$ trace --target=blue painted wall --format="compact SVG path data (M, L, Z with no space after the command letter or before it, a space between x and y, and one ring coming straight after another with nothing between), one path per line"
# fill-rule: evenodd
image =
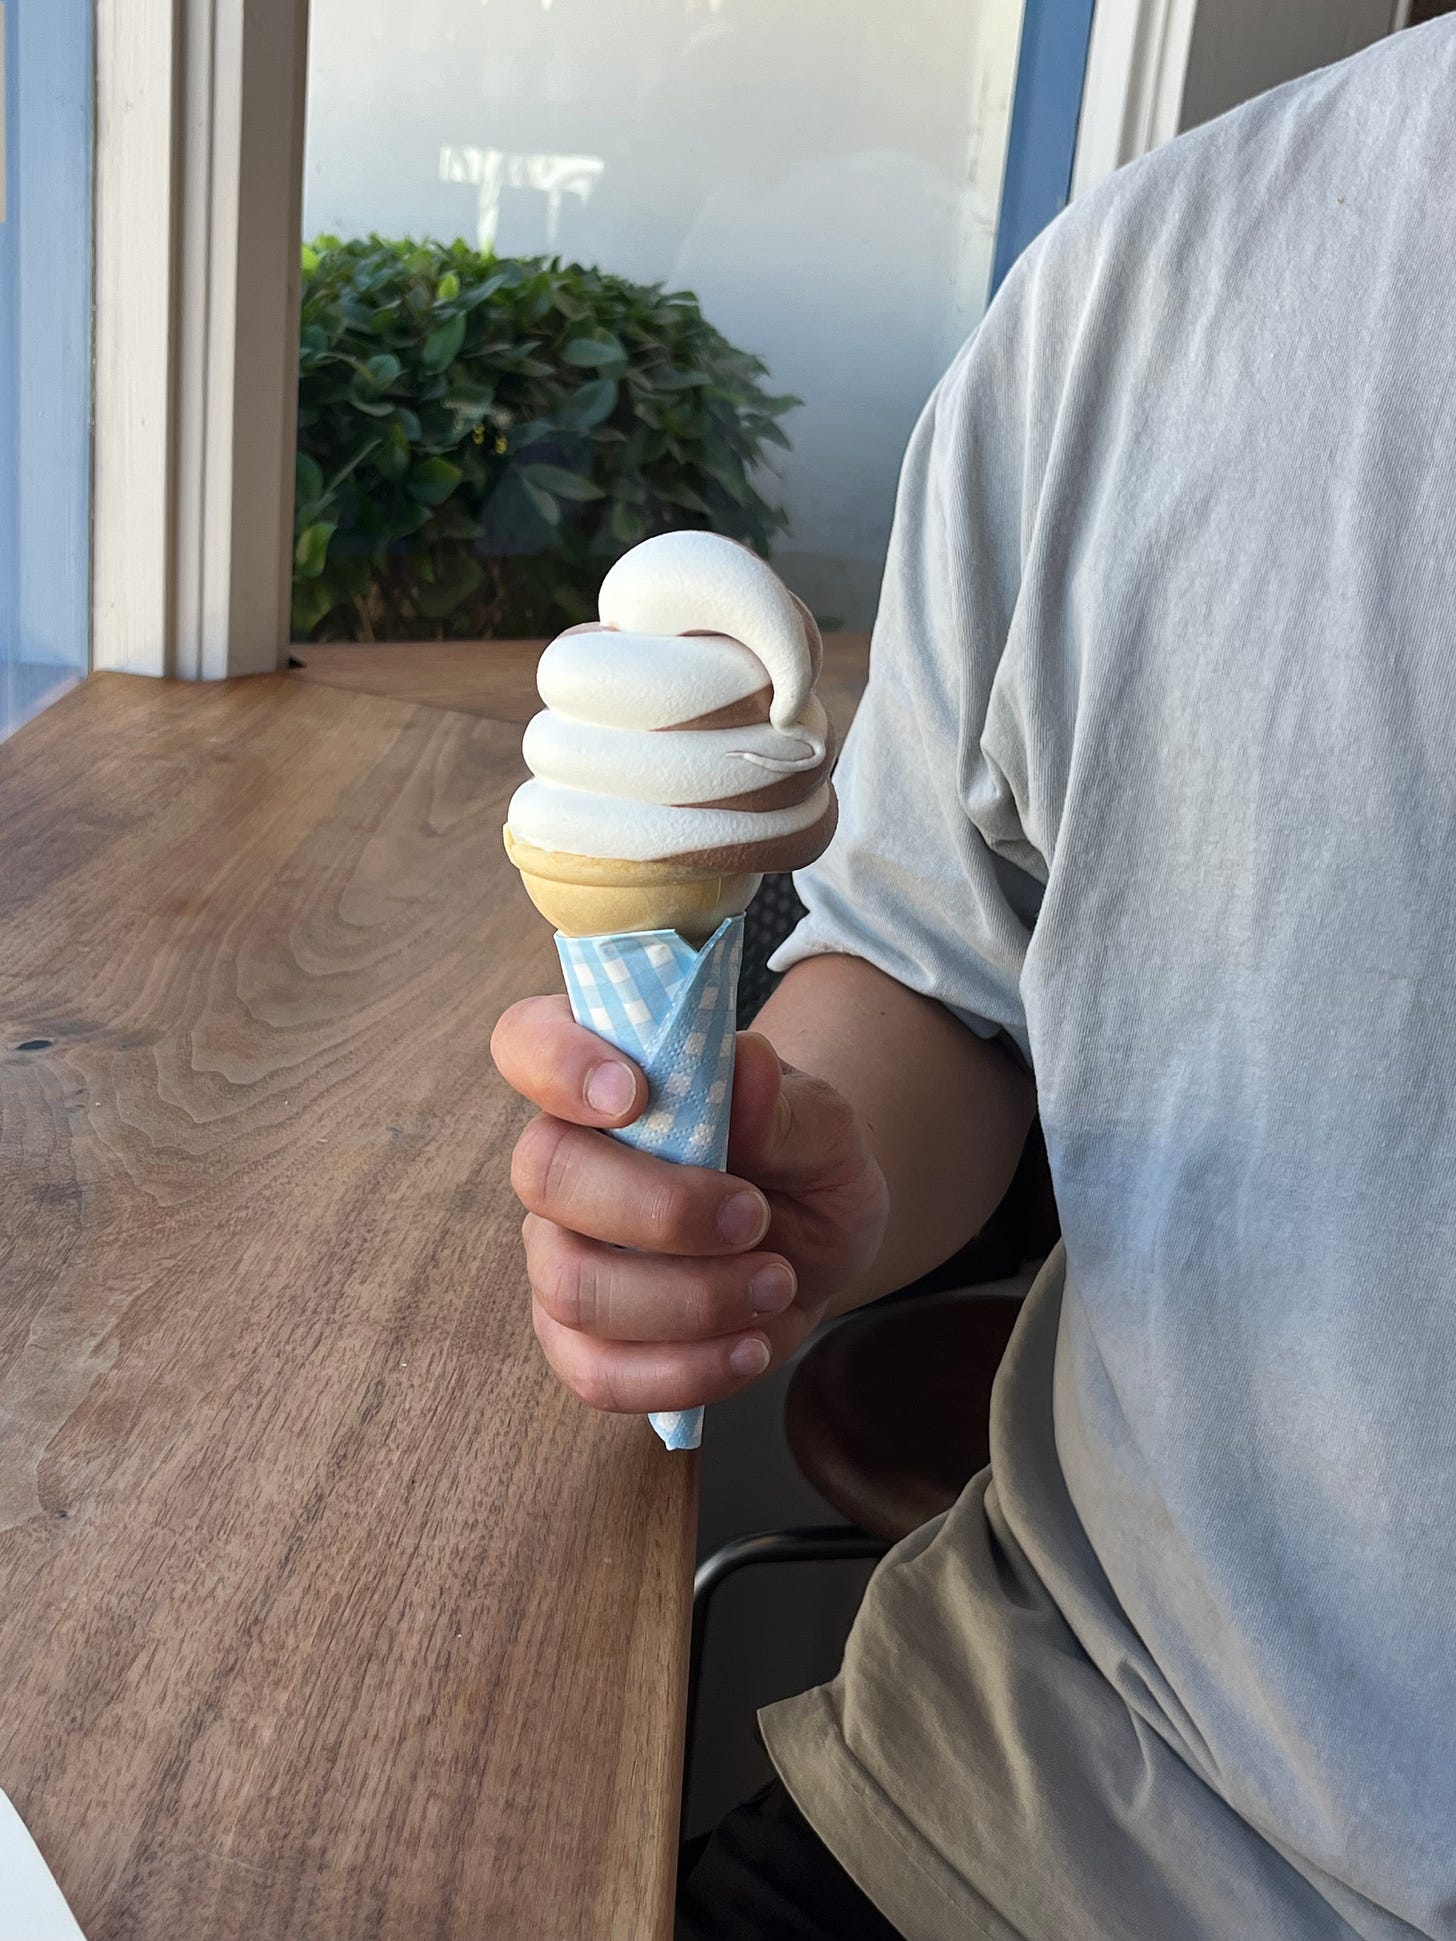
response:
M5 0L7 218L0 226L0 734L7 732L66 681L85 672L88 661L93 68L91 0Z
M993 294L1020 253L1065 205L1069 197L1090 36L1094 0L1026 0L991 287Z
M18 234L17 105L18 70L15 0L9 0L4 19L6 219L0 223L0 733L4 733L9 707L9 681L5 669L14 655L17 619L17 553L18 543L16 489L18 438L16 422L18 346L16 240Z

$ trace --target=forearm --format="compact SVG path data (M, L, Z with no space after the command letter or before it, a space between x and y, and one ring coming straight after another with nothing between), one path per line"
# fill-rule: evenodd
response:
M867 1126L889 1189L889 1217L884 1242L869 1274L830 1303L840 1313L910 1282L954 1253L986 1223L1008 1187L1035 1112L1032 1079L1008 1050L973 1033L936 1002L917 995L861 959L836 955L811 959L792 969L754 1022L787 1062L829 1081L855 1106Z

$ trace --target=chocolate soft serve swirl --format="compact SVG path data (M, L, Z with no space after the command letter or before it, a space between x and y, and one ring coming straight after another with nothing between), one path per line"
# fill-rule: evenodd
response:
M833 756L831 730L813 688L823 650L813 620L761 559L734 543L706 532L677 532L646 541L616 563L602 582L599 623L570 629L547 646L538 668L538 686L546 707L527 727L522 750L533 777L514 794L508 813L507 843L536 859L521 866L540 870L542 857L555 857L552 874L591 881L623 880L573 861L651 865L652 877L753 875L795 868L819 855L833 831L837 808L828 778Z

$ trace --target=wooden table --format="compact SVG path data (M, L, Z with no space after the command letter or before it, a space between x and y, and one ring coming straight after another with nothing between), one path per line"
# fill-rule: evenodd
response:
M669 1932L697 1460L664 1453L643 1422L594 1416L555 1388L532 1342L506 1162L522 1113L491 1074L486 1041L504 1003L559 982L550 940L504 862L498 825L519 770L517 726L275 676L206 687L100 674L0 748L0 1776L93 1941L641 1941Z
M538 640L501 640L488 642L297 645L292 649L295 672L303 679L353 691L392 696L438 707L446 707L524 725L542 705L535 689L535 667L544 643ZM845 632L826 635L823 670L817 689L842 741L865 685L868 663L869 635Z
M99 674L0 748L0 1774L92 1941L648 1941L670 1931L698 1462L662 1451L643 1422L593 1415L555 1387L530 1335L507 1157L524 1111L492 1075L487 1037L505 1004L560 982L550 938L505 863L498 830L514 783L537 643L306 649L296 673L208 686ZM863 677L863 641L832 642L824 690L843 725Z

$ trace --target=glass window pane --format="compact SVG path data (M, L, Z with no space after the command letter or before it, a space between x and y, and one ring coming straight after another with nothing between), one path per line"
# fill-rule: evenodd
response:
M0 13L4 71L4 165L0 209L0 738L85 674L88 657L89 579L89 427L92 66L90 0L4 0Z
M732 351L762 359L761 393L798 402L759 410L726 348L693 367L694 326L664 323L667 393L654 388L653 310L623 369L588 361L619 311L573 281L561 294L580 322L495 295L493 334L469 317L458 362L444 338L435 352L468 420L473 384L494 394L458 450L447 450L416 356L388 320L400 284L387 276L370 291L336 279L314 348L320 361L338 347L402 358L402 375L378 386L305 356L303 449L319 466L306 465L298 631L330 635L552 630L588 610L611 551L667 523L723 525L754 542L756 512L714 412L738 400L738 425L761 451L747 481L785 521L764 529L780 569L827 623L862 628L873 612L900 458L916 412L985 307L1020 32L1020 7L971 0L437 0L313 0L304 227L308 236L460 239L507 259L551 258L692 297ZM377 467L412 463L401 442L464 470L415 532ZM566 384L603 401L614 378L612 413L595 438L563 438L555 415ZM499 367L509 348L475 354L490 337L530 341L546 403L527 401ZM438 579L412 607L406 559L424 552ZM552 421L527 449L515 445L522 407ZM334 495L329 480L371 438L379 441ZM343 301L353 302L346 344L335 341Z

